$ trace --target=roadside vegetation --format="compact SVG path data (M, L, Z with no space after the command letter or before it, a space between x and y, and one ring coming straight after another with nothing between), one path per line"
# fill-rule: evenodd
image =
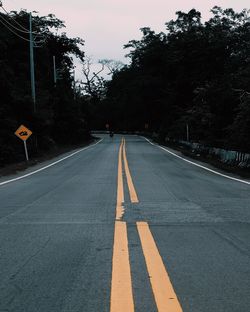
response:
M44 153L60 147L81 144L90 139L87 117L87 100L79 91L74 88L73 69L74 69L73 56L83 61L85 56L82 50L84 42L79 38L68 38L63 31L64 24L53 15L43 16L33 16L32 20L34 44L34 56L36 99L35 108L31 95L30 69L29 14L25 11L0 14L0 92L1 96L0 115L0 162L1 166L18 161L24 160L23 143L13 134L22 123L34 133L28 141L28 146L31 156L36 157ZM56 61L56 72L57 80L55 85L54 78L54 71L53 56Z
M141 29L143 35L141 40L131 40L124 48L129 49L128 56L131 63L115 73L112 80L108 83L103 115L106 113L106 117L116 128L124 130L137 130L141 131L146 128L148 132L155 132L161 140L187 140L187 126L189 127L189 140L217 147L239 150L243 152L250 152L250 20L247 10L237 13L230 9L224 9L215 6L212 10L212 17L204 23L200 13L194 9L187 13L177 12L177 19L166 23L166 32L156 33L148 27Z
M91 60L85 56L83 51L84 41L79 38L69 38L62 31L65 25L53 15L33 17L33 30L36 34L35 61L36 88L37 94L36 112L34 111L30 88L29 37L28 33L18 33L12 26L29 28L29 14L25 11L0 14L0 89L1 95L0 118L0 164L4 165L24 158L23 146L13 134L20 124L24 124L35 133L29 140L33 155L61 146L69 146L81 144L90 139L90 129L101 130L108 124L113 131L145 131L156 136L158 140L172 142L187 139L187 128L189 140L210 146L250 153L250 19L246 10L236 14L234 10L215 7L211 11L213 16L207 21L203 21L200 13L194 9L187 13L177 12L177 18L166 23L164 32L158 33L147 27L142 28L142 40L132 40L124 46L127 51L128 65L110 60L100 60L101 71L96 73L91 72ZM73 73L74 66L73 55L83 63L83 76L85 80L81 88L75 88ZM104 80L101 75L105 65L110 71L110 80ZM54 83L53 56L56 60L57 84Z

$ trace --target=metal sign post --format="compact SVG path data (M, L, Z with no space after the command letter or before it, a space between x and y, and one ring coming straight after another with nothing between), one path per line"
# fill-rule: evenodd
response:
M26 141L24 141L24 146L25 152L26 160L29 161L29 159L27 147Z

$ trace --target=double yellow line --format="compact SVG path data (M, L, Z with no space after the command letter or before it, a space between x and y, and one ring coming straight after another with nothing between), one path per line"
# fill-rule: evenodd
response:
M113 260L112 267L111 301L110 312L127 312L134 311L134 305L132 289L131 273L130 268L129 255L127 233L127 226L126 222L121 221L124 213L124 195L123 178L123 174L122 157L127 166L125 165L127 179L130 175L130 183L133 184L129 170L126 156L125 147L125 141L123 138L119 149L118 168L117 195L116 213L116 217L114 235ZM135 192L136 197L137 199L137 196Z
M110 308L110 312L135 312L134 304L129 255L127 232L127 224L122 219L124 212L124 197L123 174L123 163L129 191L130 199L132 203L138 203L139 201L133 182L129 168L126 153L125 139L123 138L119 149L118 168L117 196L116 215L114 238L112 270L111 297ZM181 312L182 309L178 300L159 252L147 222L138 222L136 223L149 276L157 308L159 312Z
M130 172L126 155L126 146L125 139L122 139L119 150L118 167L118 172L117 193L117 197L116 216L116 220L121 220L124 213L124 197L123 176L123 168L122 164L124 161L124 167L127 180L128 187L129 189L130 199L132 203L137 203L139 202L135 189Z

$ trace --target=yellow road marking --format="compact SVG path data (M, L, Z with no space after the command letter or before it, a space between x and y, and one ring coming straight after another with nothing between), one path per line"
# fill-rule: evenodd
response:
M124 209L123 205L124 201L124 192L123 183L122 164L122 151L124 142L122 141L119 150L118 167L118 171L117 190L117 196L116 215L116 220L121 220L124 213Z
M128 186L129 190L130 198L132 203L137 203L139 202L138 198L133 182L129 168L127 159L126 155L125 140L124 138L123 143L123 155L124 165L127 181Z
M129 257L128 245L127 232L127 227L125 222L117 221L115 223L114 245L113 254L112 279L111 292L111 301L110 312L134 312L134 305L132 289L132 285L130 268Z
M118 168L117 195L116 216L114 236L113 256L112 265L112 272L111 293L110 308L110 312L134 312L134 306L131 275L129 257L128 243L127 232L127 226L125 222L120 221L123 215L124 211L124 206L123 208L124 200L123 175L122 172L122 152L124 143L123 139L119 149Z
M153 237L150 230L147 222L137 222L137 227L141 242L142 247L151 284L156 304L159 312L183 312L179 302L174 290L167 272Z

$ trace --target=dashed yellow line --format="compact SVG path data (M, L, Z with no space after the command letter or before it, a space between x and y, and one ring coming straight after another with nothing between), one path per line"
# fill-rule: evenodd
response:
M124 213L124 206L123 208L124 200L124 190L123 183L122 164L122 152L124 143L123 139L120 145L118 160L118 171L117 190L117 196L116 215L116 220L121 220Z
M132 203L137 203L139 202L138 198L133 182L129 168L127 159L126 154L125 140L124 138L123 145L123 155L124 165L127 181L128 187L129 189L130 199Z
M144 222L137 222L137 227L141 242L142 247L151 284L156 304L159 312L183 312L179 302L174 290L167 272L153 237L149 228L148 223Z

